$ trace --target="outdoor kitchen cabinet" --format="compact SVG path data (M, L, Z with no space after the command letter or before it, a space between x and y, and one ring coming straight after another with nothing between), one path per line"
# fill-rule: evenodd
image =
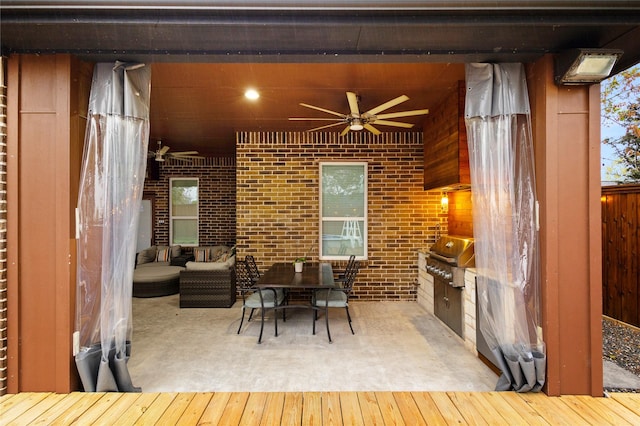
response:
M458 335L464 338L463 333L462 289L453 287L439 279L434 279L434 314Z
M424 125L424 190L440 189L450 191L468 188L470 184L470 176L466 129L464 119L464 105L466 89L464 82L460 80L457 90L453 91L442 104L430 111Z

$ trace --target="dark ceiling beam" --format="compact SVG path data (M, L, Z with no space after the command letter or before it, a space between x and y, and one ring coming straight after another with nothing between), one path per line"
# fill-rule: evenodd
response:
M614 73L640 61L640 1L450 1L446 2L428 1L205 1L31 1L4 0L0 7L2 54L21 53L70 53L91 61L112 60L207 62L491 62L531 62L546 53L555 53L572 48L613 48L625 50L625 54Z
M57 9L112 9L129 10L142 9L159 10L164 9L177 10L181 9L204 10L291 10L346 11L381 10L436 11L441 10L472 11L489 10L487 11L506 10L521 11L560 10L564 11L630 9L637 7L637 1L599 0L566 1L556 0L500 0L496 1L466 0L450 0L446 1L428 0L391 0L283 0L143 0L93 0L85 1L53 0L43 1L3 0L3 8L32 10Z

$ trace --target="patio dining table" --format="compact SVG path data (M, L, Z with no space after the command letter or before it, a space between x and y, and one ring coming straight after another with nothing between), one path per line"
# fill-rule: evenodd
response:
M309 289L313 291L320 289L325 289L328 291L338 286L334 280L333 272L331 264L327 263L309 262L305 263L302 272L295 272L293 263L275 263L261 276L255 285L259 288L263 289L265 288L282 289L286 292L298 289ZM278 305L274 310L293 308L303 308L315 310L323 310L325 313L325 319L328 339L331 344L332 341L329 327L328 306L320 307L315 306L311 303L305 304L290 304ZM312 320L315 321L315 315L312 315ZM274 335L278 335L277 328Z

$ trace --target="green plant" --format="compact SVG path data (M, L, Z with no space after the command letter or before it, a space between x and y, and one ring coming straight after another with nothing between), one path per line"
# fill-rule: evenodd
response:
M293 263L298 263L300 262L305 263L306 261L306 257L299 257L295 259Z

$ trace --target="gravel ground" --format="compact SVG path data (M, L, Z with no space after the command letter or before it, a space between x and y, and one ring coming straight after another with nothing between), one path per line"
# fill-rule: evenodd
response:
M628 371L640 376L640 329L622 324L603 317L602 325L603 329L603 359L608 360L614 363ZM639 393L640 389L630 389L608 388L605 391L614 392L632 392Z

